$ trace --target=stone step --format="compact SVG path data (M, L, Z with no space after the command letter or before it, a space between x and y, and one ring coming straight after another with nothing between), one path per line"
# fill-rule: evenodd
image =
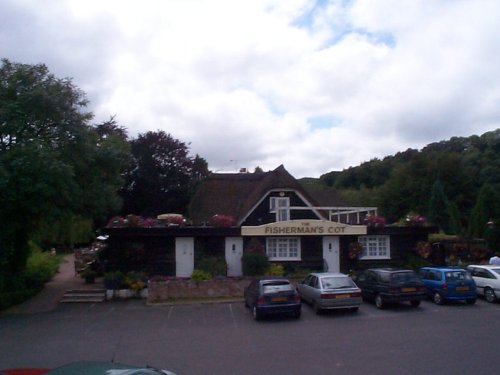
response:
M106 298L106 291L103 289L84 289L80 290L71 290L66 292L60 302L63 303L95 303L104 302Z

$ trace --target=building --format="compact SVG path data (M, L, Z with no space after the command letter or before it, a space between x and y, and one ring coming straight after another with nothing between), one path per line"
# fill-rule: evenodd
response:
M348 207L334 192L309 188L300 183L281 166L272 171L259 173L213 174L199 187L190 204L189 211L190 225L175 225L157 224L151 227L129 228L105 228L109 238L108 260L110 268L135 268L153 274L189 277L203 257L217 257L225 260L227 267L227 276L242 276L241 258L245 252L258 251L265 252L271 262L279 262L288 270L302 269L325 270L336 272L376 265L400 265L407 254L413 250L418 242L427 240L428 234L437 231L432 227L419 227L375 226L366 225L366 218L377 213L377 207ZM352 250L359 243L363 245L359 255Z

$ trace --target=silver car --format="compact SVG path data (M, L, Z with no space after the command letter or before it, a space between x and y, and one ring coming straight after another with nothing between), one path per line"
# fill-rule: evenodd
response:
M352 311L357 311L362 302L361 291L350 277L341 273L311 273L302 281L298 285L298 290L303 301L312 305L314 311L318 314L324 309L348 309Z
M496 300L500 299L500 266L496 265L471 265L467 267L467 270L471 272L472 277L476 284L476 288L477 294L484 296L487 301L491 303L495 302Z

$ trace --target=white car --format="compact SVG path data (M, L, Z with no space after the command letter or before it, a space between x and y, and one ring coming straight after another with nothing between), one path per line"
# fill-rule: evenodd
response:
M476 284L477 295L483 295L488 302L492 303L499 299L500 299L500 265L471 265L466 268L471 272L471 274Z

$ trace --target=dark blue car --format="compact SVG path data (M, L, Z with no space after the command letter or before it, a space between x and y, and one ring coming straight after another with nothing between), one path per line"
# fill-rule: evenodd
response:
M289 314L298 319L301 314L301 299L295 287L286 278L272 277L264 277L252 280L249 286L244 291L244 296L245 306L250 307L255 320L259 320L264 316L283 314Z
M447 301L465 301L469 304L474 304L477 298L476 285L469 272L461 268L449 267L422 267L419 272L420 276L426 287L428 296L437 304L442 304Z

